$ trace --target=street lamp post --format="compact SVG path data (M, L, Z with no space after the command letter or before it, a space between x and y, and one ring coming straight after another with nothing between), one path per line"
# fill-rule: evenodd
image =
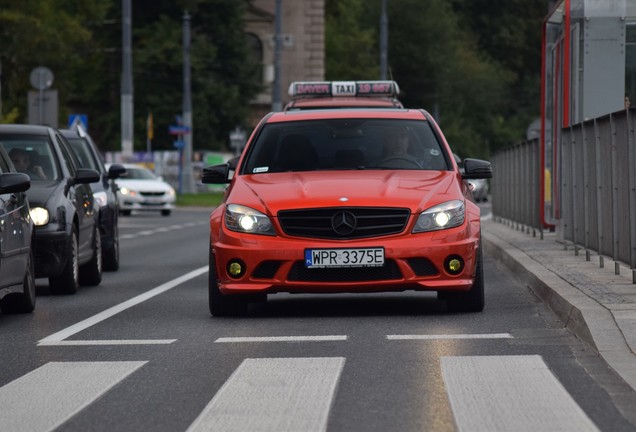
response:
M388 18L386 8L386 4L387 0L382 0L381 8L380 31L380 80L387 80L388 48Z
M122 0L122 10L123 14L122 27L122 71L121 94L121 123L122 145L122 155L125 161L132 159L133 153L133 89L132 66L132 40L131 29L132 23L131 0Z
M184 143L183 164L185 176L184 188L184 192L189 193L196 193L192 167L193 143L193 129L192 112L191 89L190 45L191 41L190 28L190 14L185 10L183 17L183 117L183 125L187 133L183 134Z

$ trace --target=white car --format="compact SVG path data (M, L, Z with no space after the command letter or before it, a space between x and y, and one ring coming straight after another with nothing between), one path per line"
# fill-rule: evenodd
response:
M164 181L147 168L133 164L123 164L127 172L115 181L118 187L117 196L121 214L126 216L131 214L133 210L138 211L160 211L163 216L169 216L174 206L176 195L175 189L171 185Z

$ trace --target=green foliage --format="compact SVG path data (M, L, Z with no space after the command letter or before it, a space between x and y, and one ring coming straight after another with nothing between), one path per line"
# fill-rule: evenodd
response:
M452 148L462 156L488 157L492 151L523 139L528 124L539 115L541 27L546 10L545 0L387 0L389 31L389 74L399 83L405 105L426 109L438 119ZM153 149L173 149L168 127L182 111L183 78L182 19L186 8L191 16L191 79L195 149L225 150L230 130L239 125L248 128L250 101L261 89L254 83L260 67L251 59L243 30L243 18L249 0L132 0L135 150L146 149L146 118L151 111L154 119ZM69 113L87 113L90 131L102 150L119 150L121 141L120 104L122 11L120 0L0 0L0 60L2 64L2 122L26 122L30 71L37 66L47 66L53 71L60 102L60 125L64 126ZM381 0L325 0L326 79L374 79L379 77L379 29Z
M328 80L374 79L378 76L379 70L378 62L379 52L377 48L375 30L368 28L364 28L359 19L363 12L364 0L327 0L325 10L325 46L326 56L325 60L326 76Z
M182 113L183 75L182 20L186 7L191 17L191 80L194 132L194 147L198 149L225 149L230 131L238 125L246 126L248 103L259 90L253 78L258 66L250 62L242 23L247 2L231 0L133 0L132 7L134 105L134 147L138 152L146 149L146 120L149 112L153 112L154 132L153 149L173 149L173 136L168 135L168 127L175 123L175 116ZM87 113L90 132L102 150L119 150L121 139L121 109L120 92L122 51L122 5L120 0L73 0L25 1L0 0L0 59L2 66L3 113L14 112L10 121L27 122L27 93L30 89L29 74L34 67L45 66L51 69L55 76L53 87L58 90L60 106L60 126L64 126L69 113Z
M453 150L463 157L488 157L492 151L525 138L526 128L539 113L541 32L546 2L534 0L387 0L389 32L388 58L390 77L399 83L401 90L400 98L406 106L427 109L438 120ZM326 0L326 27L327 79L378 79L379 45L379 29L381 0L370 2L355 0Z

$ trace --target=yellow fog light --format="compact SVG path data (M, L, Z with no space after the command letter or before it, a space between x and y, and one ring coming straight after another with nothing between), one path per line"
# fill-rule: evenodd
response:
M230 276L234 278L238 278L242 276L243 275L245 271L245 267L243 263L241 261L237 260L233 260L229 262L227 267L227 271Z
M445 263L445 267L448 272L453 275L456 275L462 272L464 265L463 259L458 256L451 256L446 259Z

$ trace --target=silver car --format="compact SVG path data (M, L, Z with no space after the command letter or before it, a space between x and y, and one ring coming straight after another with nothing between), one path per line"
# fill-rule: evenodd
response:
M133 164L123 164L126 169L126 173L115 180L118 189L117 194L121 215L129 216L133 211L160 211L163 216L169 216L174 208L176 197L176 193L174 188L147 168Z

